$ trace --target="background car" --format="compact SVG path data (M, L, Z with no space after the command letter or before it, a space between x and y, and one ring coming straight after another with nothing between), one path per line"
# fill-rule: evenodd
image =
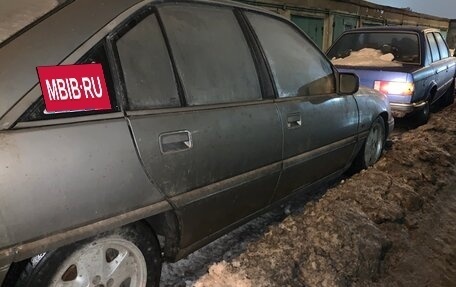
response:
M388 96L395 117L402 117L413 112L417 112L417 122L422 125L428 121L430 113L430 106L440 100L445 106L454 102L454 80L456 68L456 58L451 57L446 43L438 30L419 27L380 27L360 28L345 32L332 46L328 51L327 55L341 72L354 72L359 76L361 85L376 89Z
M360 167L370 166L380 158L386 138L394 125L386 96L370 89L359 89L357 75L337 72L321 51L293 24L280 16L252 7L229 2L207 1L150 1L128 0L77 0L65 4L0 45L0 257L0 280L4 286L60 286L78 284L82 286L159 286L161 260L176 261L299 191L312 191L316 185L338 177L354 162ZM93 104L101 99L103 105Z

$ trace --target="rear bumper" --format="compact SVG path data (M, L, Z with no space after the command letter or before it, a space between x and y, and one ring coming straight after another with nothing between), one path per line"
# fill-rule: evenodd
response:
M426 105L426 102L422 101L424 102L414 103L406 103L408 104L402 103L390 103L392 113L394 117L403 117L408 114L421 109Z

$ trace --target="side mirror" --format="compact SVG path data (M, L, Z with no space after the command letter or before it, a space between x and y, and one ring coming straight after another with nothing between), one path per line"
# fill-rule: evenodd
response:
M339 73L339 93L343 95L350 95L356 93L359 89L359 78L356 74L352 73Z

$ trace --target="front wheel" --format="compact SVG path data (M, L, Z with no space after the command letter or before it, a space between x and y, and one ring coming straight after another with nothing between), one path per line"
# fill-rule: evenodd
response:
M90 286L103 287L155 287L159 284L161 268L161 263L159 247L156 237L145 225L133 225L94 238L63 247L40 256L32 258L20 276L15 286L20 287L46 286L51 287L86 287Z
M385 124L383 119L380 115L372 124L367 137L354 163L355 169L358 170L364 169L375 164L380 158L382 154L384 148L386 137L386 131Z

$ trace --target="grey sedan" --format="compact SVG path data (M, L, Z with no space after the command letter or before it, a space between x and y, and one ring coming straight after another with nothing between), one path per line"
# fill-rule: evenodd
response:
M5 286L158 286L162 260L176 261L234 228L299 192L311 192L318 185L338 177L350 166L365 168L375 163L382 154L385 141L394 124L386 96L370 89L359 89L359 80L354 74L337 72L321 51L291 22L275 14L249 6L225 1L77 0L65 2L47 15L0 45L0 285Z

